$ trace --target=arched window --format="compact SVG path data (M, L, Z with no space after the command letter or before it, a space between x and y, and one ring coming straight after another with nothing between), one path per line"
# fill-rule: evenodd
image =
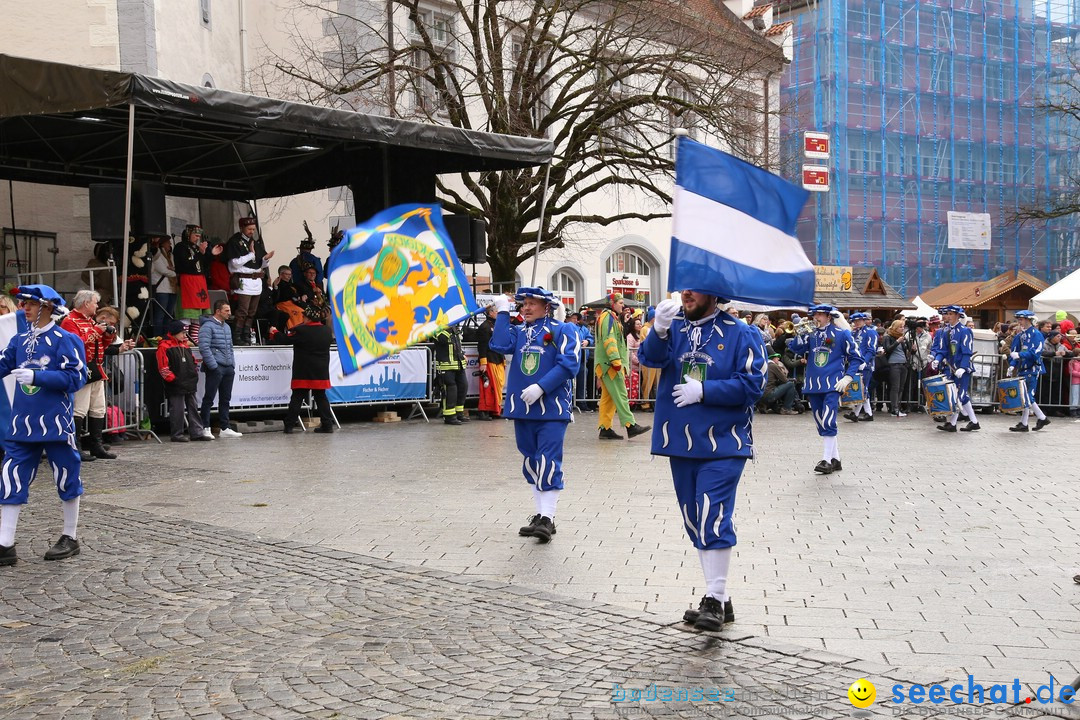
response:
M572 309L576 307L579 300L583 301L580 295L583 288L579 276L574 272L566 268L556 271L552 278L552 290L555 295L561 299L563 303Z
M639 301L649 303L652 299L652 277L654 269L654 264L644 256L632 249L621 249L612 254L607 260L605 266L606 275L605 288L606 293L617 292Z

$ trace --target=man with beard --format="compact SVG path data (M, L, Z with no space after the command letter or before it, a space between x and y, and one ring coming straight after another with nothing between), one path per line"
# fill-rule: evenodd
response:
M697 549L704 576L706 590L697 610L688 610L683 620L700 630L715 631L735 618L727 589L727 575L736 538L733 521L736 492L746 460L753 456L752 418L754 406L763 394L767 361L760 331L721 311L718 297L685 289L680 301L664 300L656 307L653 328L640 347L641 365L660 369L651 454L669 457L677 499L687 535Z

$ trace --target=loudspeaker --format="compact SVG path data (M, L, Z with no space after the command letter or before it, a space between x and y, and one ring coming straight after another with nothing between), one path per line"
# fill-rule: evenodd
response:
M123 219L125 186L121 184L90 184L89 189L91 228L91 236L94 241L123 240ZM131 212L131 234L137 236L165 236L169 234L165 206L165 190L161 183L133 182Z
M91 231L91 238L96 241L115 240L123 240L124 224L123 218L125 199L125 186L112 184L90 184L89 189Z
M443 220L459 260L463 263L483 263L487 261L486 250L486 221L472 218L465 215L444 215Z

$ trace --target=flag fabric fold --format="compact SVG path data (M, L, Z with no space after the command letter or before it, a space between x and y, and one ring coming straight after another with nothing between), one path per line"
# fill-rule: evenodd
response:
M346 233L341 243L333 250L327 263L327 292L332 308L332 320L343 374L347 375L424 340L439 330L462 321L479 310L443 222L440 205L409 204L388 208Z
M783 307L812 305L815 285L814 269L795 235L795 223L810 193L777 176L726 153L680 136L678 140L668 291L689 289L736 301Z

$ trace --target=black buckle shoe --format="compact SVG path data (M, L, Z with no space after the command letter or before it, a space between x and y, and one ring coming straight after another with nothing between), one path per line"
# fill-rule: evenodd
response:
M698 615L694 623L694 628L698 630L707 631L718 631L723 627L725 613L724 604L712 597L707 596L703 598L698 610Z
M957 432L957 426L946 421L945 423L937 427L937 429L942 431L949 432Z
M860 417L853 412L849 412L845 414L844 413L843 417L848 420L854 422L860 422Z
M1013 432L1029 432L1029 427L1021 423L1017 423L1016 425L1009 427L1009 430Z
M61 535L58 541L44 554L44 559L48 561L64 559L80 554L80 549L78 541L67 535Z
M555 532L555 526L553 522L549 517L541 516L533 527L532 537L536 537L540 544L548 543Z
M696 621L700 613L700 606L704 601L704 596L698 609L691 608L685 611L683 617L683 623L693 625ZM724 602L724 622L725 624L734 622L735 618L732 602L730 598Z
M623 438L618 434L611 428L604 428L599 430L599 439L606 440L620 440Z
M970 432L977 431L981 429L981 425L979 423L970 421L962 428L959 430L965 432Z
M540 519L540 514L533 515L535 516L530 517L527 525L518 529L518 536L529 537L533 536L535 528Z
M632 438L643 434L647 432L651 429L651 426L643 426L636 423L626 428L627 436L628 440Z
M839 458L834 458L831 463L832 472L842 471L842 466L841 462Z
M874 415L870 414L865 415L867 416L859 416L859 418L858 418L860 422L870 422L874 421Z
M833 467L831 462L825 460L821 460L814 468L814 472L822 474L829 474L833 471Z
M1037 431L1050 424L1049 417L1044 419L1038 419L1035 426L1033 430Z
M0 567L13 565L16 564L17 560L15 545L10 546L0 546Z

